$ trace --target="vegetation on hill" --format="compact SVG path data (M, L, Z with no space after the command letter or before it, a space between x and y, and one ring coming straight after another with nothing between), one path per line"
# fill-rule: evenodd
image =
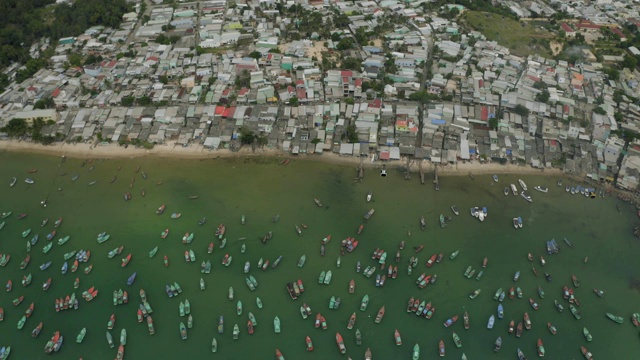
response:
M119 27L123 14L130 11L130 6L123 0L77 0L70 4L54 5L56 0L0 0L0 68L5 67L15 62L26 63L30 60L29 49L34 42L43 37L49 37L53 43L62 37L79 35L91 26L100 25L115 28ZM40 63L33 63L29 70L42 67Z

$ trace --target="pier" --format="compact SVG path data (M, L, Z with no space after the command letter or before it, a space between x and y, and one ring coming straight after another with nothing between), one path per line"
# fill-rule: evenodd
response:
M364 176L364 168L363 157L361 157L360 160L360 164L357 168L356 170L358 175L354 181L354 182L358 182L362 183Z
M422 161L423 163L422 159L418 164L419 167L420 179L421 184L424 184L425 182L425 178L424 171L422 167Z
M439 184L438 171L438 167L436 163L434 170L434 178L433 183L435 184L435 188L437 192L439 189Z

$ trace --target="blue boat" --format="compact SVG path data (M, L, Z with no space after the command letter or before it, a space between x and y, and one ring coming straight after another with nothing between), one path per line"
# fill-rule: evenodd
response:
M137 276L137 272L135 272L128 278L127 283L127 285L132 285L135 280L136 276Z
M53 238L56 234L56 231L55 230L53 231L46 236L47 240L49 240L49 241L53 239Z
M502 304L499 304L498 307L498 318L501 319L503 318L504 314L504 309Z
M61 269L61 271L63 275L67 273L68 265L69 264L65 261Z
M38 242L39 236L37 233L31 240L31 242L30 240L31 245L35 245Z
M170 287L168 284L165 286L165 290L167 294L170 298L173 297L173 292L172 292Z
M43 264L40 267L41 270L45 270L51 265L51 261L48 262Z

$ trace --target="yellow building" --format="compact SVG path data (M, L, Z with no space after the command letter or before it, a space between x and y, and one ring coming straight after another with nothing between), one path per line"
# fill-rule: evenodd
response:
M38 118L42 119L45 122L50 121L48 120L58 121L59 115L55 109L41 109L37 110L31 110L21 111L15 114L12 118L19 119L24 119L29 126L33 125L34 120Z

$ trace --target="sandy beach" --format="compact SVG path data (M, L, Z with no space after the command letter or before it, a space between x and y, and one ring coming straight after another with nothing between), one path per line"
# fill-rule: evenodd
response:
M183 159L210 159L236 157L270 157L289 158L293 160L318 161L357 166L361 164L367 169L377 169L383 166L390 168L406 167L406 159L390 161L372 161L367 158L362 159L351 156L343 156L325 151L322 155L302 155L294 156L275 149L259 148L253 151L247 146L236 152L224 149L220 150L212 150L199 145L192 145L184 147L172 142L162 145L157 145L152 149L137 148L132 146L126 148L117 144L99 145L93 145L86 143L57 143L50 145L44 145L22 141L6 140L8 141L0 141L0 151L13 152L20 152L88 159L100 158L107 159L123 158L156 157ZM514 164L482 163L476 161L471 162L443 165L438 165L438 174L444 176L476 174L525 174L551 176L564 176L560 169L536 169L529 166L523 166ZM436 165L426 160L422 160L422 168L425 173L434 173ZM419 172L419 166L417 161L411 161L411 172Z

